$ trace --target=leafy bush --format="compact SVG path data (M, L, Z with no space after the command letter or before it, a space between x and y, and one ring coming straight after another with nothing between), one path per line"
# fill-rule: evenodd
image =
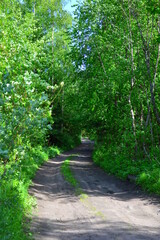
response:
M44 148L47 144L48 136L56 127L52 125L58 115L58 123L62 114L58 114L59 106L55 108L59 101L62 104L62 92L64 81L68 76L66 64L66 53L68 53L68 40L66 40L66 27L70 25L72 17L63 10L61 1L36 1L36 11L34 15L32 1L2 0L0 3L0 70L0 240L22 240L27 238L23 228L26 226L26 220L34 201L28 194L27 190L36 171L43 162L59 153L59 149L55 147ZM60 145L64 144L67 147L73 147L75 138L70 133L67 137L60 134ZM53 34L54 36L54 47L53 44ZM54 31L53 24L56 30ZM52 114L54 108L54 115Z

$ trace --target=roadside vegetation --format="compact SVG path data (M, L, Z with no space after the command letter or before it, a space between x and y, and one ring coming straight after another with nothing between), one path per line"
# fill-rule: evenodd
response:
M75 80L73 83L76 88L79 95L77 113L81 111L81 122L89 137L95 140L95 147L93 157L95 162L109 173L114 174L120 178L127 179L130 175L136 179L138 184L148 191L160 194L160 101L159 94L160 72L159 64L160 52L160 6L158 0L121 0L107 1L109 0L91 1L87 0L77 7L76 14L76 23L72 29L72 36L73 42L72 55L77 73Z
M18 239L16 240L28 239L31 235L29 228L29 221L31 217L32 208L36 203L35 199L29 195L28 190L29 187L38 167L45 161L47 161L50 157L54 157L55 155L59 154L59 149L51 147L47 149L43 148L40 146L38 147L29 149L24 153L23 158L21 158L17 161L6 164L2 176L1 174L0 197L0 233L1 239L5 240L10 239Z
M160 55L160 9L159 0L95 0L86 0L76 6L74 21L68 12L63 10L64 2L52 0L0 0L0 7L0 240L24 240L30 238L27 228L29 223L26 217L30 215L34 200L28 194L28 188L35 173L39 166L50 157L54 157L59 152L73 147L80 143L81 130L88 136L95 141L95 148L93 156L94 161L108 172L126 180L129 174L137 177L137 183L143 186L146 190L160 194L160 83L159 59ZM69 170L69 162L65 162L62 168L62 172L71 183L76 184Z
M67 12L63 10L61 1L34 1L26 0L22 1L12 0L2 0L0 3L0 240L22 240L30 238L29 225L29 219L31 216L31 209L36 204L34 199L28 193L28 189L38 167L44 162L58 154L64 149L68 149L72 147L80 141L79 128L73 127L72 121L75 121L69 108L66 108L67 101L67 97L64 93L67 86L69 70L72 72L71 62L66 56L70 50L66 30L72 23L72 18Z

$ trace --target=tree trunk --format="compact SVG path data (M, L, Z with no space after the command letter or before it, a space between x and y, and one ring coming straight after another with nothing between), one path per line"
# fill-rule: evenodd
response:
M134 72L135 68L133 52L133 44L132 42L133 40L131 26L131 14L130 5L130 1L128 0L129 15L128 20L129 39L129 45L131 60L131 70L132 74L131 81L131 89L129 95L129 103L131 111L132 122L133 132L135 140L135 149L137 155L137 146L136 129L135 116L131 100L131 96L132 92L135 82L135 74Z

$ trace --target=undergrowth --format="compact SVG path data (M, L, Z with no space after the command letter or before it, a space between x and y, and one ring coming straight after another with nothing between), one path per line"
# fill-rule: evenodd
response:
M31 180L34 176L38 168L43 162L49 160L47 159L53 157L59 153L59 149L51 147L49 148L43 148L40 146L35 148L26 149L21 153L21 157L16 161L7 163L5 166L3 165L0 166L0 240L27 240L32 238L31 234L29 231L29 219L31 216L32 208L35 204L35 200L28 193L28 189L31 183Z
M143 189L149 192L153 192L159 195L160 195L160 165L158 161L154 159L153 160L145 159L139 159L133 160L129 155L129 153L121 151L118 148L111 146L107 148L103 145L96 145L93 155L93 159L95 163L105 170L108 173L113 174L122 179L127 179L128 175L132 175L136 177L137 181L136 181L138 185L141 185Z

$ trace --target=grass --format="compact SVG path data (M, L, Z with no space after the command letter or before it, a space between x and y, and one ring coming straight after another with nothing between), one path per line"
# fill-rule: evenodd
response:
M92 204L90 200L88 195L84 192L80 186L80 184L76 179L73 173L70 168L70 160L71 160L73 156L72 154L69 158L64 161L61 167L61 171L66 181L70 183L74 188L75 190L75 194L76 196L80 196L80 200L85 207L94 215L103 219L105 219L105 216L99 211L97 211L96 207Z
M107 149L105 146L101 145L97 146L96 147L93 155L93 159L95 163L105 170L108 174L113 174L122 179L127 179L128 175L132 175L136 177L137 181L136 181L138 185L139 185L145 190L149 192L152 192L157 194L160 195L160 166L159 162L154 159L153 160L143 159L132 160L127 154L128 153L118 151L115 147L111 146Z
M33 206L35 206L36 202L34 198L31 197L28 193L28 189L36 172L39 167L43 162L48 160L48 158L53 157L60 152L57 148L43 148L40 146L35 148L26 149L21 156L18 161L10 162L6 165L1 165L0 168L0 240L28 240L32 238L32 234L29 230L29 220L31 216Z
M78 182L75 178L70 168L70 161L72 157L71 155L69 158L64 161L61 167L61 171L66 181L68 181L73 187L77 188L78 186Z

